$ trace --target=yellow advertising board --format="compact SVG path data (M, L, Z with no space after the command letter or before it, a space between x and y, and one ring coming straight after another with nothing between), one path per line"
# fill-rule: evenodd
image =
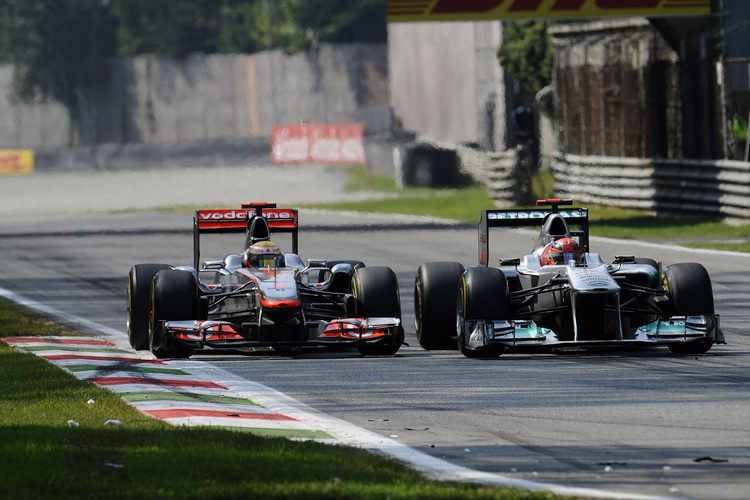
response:
M0 149L0 175L21 175L32 174L34 171L34 151L30 149L16 150L4 150Z
M711 13L711 0L387 0L387 10L388 22L457 21L466 21L510 19L579 18L631 16L660 17L682 15L706 15Z

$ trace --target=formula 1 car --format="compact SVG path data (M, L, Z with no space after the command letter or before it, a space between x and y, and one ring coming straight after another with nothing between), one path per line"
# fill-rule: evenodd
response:
M296 209L276 208L276 203L250 203L237 210L196 210L193 225L194 266L172 266L164 264L139 264L131 268L127 282L128 334L130 343L135 350L150 349L157 358L173 357L184 358L203 348L272 347L277 350L287 352L306 346L354 346L362 355L391 355L397 352L404 340L398 284L395 273L388 267L366 267L361 261L330 261L311 258L306 266L298 255L298 213ZM247 267L240 253L230 253L221 260L200 262L201 234L244 233L246 249L260 242L268 242L272 233L291 233L292 252L277 255L278 259L263 265Z
M421 265L415 277L415 320L418 340L423 349L459 349L467 357L496 357L508 349L513 352L578 350L592 348L665 345L675 354L699 354L707 352L715 343L725 343L714 308L712 285L706 269L698 263L682 263L665 266L653 260L629 255L616 255L613 263L604 263L598 253L590 253L588 208L574 208L560 210L560 206L572 205L572 200L539 200L536 205L546 209L483 210L479 227L479 266L466 269L458 262L432 262ZM498 267L489 267L489 227L523 227L540 225L541 231L531 253L520 258L500 259ZM550 260L557 249L561 259Z

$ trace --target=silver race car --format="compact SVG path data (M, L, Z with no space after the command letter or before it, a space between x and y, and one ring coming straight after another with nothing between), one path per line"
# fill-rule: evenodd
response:
M391 355L397 352L404 340L398 284L395 273L389 268L380 266L366 267L361 261L327 261L323 259L311 259L305 265L298 254L298 214L296 209L278 208L272 203L242 204L241 209L213 209L196 211L193 224L194 246L193 266L172 266L164 264L137 264L130 269L127 282L128 332L130 344L137 350L150 348L156 357L188 357L196 350L207 348L224 349L255 347L269 347L287 352L309 346L353 346L363 355ZM223 259L201 262L201 235L245 232L245 251L227 254ZM292 251L284 253L271 240L271 234L291 233Z
M588 208L559 208L572 204L572 200L539 200L537 209L483 210L479 227L479 266L466 269L458 262L430 262L419 267L415 280L415 309L417 338L424 349L459 349L466 357L495 357L508 350L512 352L665 345L675 354L705 354L715 343L725 343L714 308L712 285L706 269L699 263L679 263L666 266L651 259L619 254L611 263L603 262L599 254L590 252ZM541 226L540 234L530 253L519 258L500 259L498 267L489 267L489 228Z

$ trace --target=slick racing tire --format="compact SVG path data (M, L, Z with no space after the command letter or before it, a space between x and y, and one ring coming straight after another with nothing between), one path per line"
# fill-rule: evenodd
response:
M149 349L149 319L150 297L153 278L160 271L171 268L165 264L140 264L132 267L128 275L127 288L127 329L130 345L136 350L144 350Z
M165 270L157 273L153 280L151 299L151 314L149 326L149 339L150 349L156 358L186 358L193 354L192 350L177 346L168 338L162 321L192 320L197 318L198 289L197 281L191 272L180 270Z
M508 311L509 295L507 279L503 272L497 268L479 267L468 268L461 278L458 290L455 321L458 348L464 356L472 358L490 358L499 356L506 350L504 346L494 345L486 346L476 349L469 348L465 330L466 320L498 320L507 318Z
M714 314L714 300L711 282L707 270L699 263L681 263L667 266L662 276L663 286L670 300L670 311L672 316L686 316L691 315ZM673 353L682 355L703 354L711 348L714 342L710 337L691 342L670 344L668 346Z
M390 268L379 266L356 268L352 277L352 289L355 300L356 316L361 317L395 317L401 319L400 294L396 275ZM399 326L398 333L392 341L386 344L361 344L356 347L361 355L392 355L396 353L404 341L404 334L403 327Z
M455 306L457 299L458 285L465 270L462 264L455 262L430 262L420 266L415 277L414 306L415 314L415 325L418 342L423 349L430 350L455 350L457 346L455 338L456 333L455 320Z

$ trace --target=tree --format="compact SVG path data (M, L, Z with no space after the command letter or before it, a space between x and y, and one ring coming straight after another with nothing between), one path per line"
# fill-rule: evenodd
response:
M248 10L252 19L249 33L258 49L280 48L291 54L306 49L319 42L338 43L369 42L385 42L387 37L386 8L386 0L256 0ZM231 25L225 22L224 30L231 29ZM236 0L236 4L248 4L240 0Z
M0 61L14 65L13 98L26 102L50 100L66 106L73 128L83 144L96 144L96 106L97 84L107 57L154 54L183 57L191 53L249 52L279 47L291 53L306 49L317 42L381 42L386 40L385 0L0 0Z
M315 34L315 38L322 42L337 43L368 42L385 42L387 37L386 4L385 0L331 0L319 3L302 0L296 0L294 11L295 24L304 30L312 29Z
M498 52L498 56L501 66L520 82L529 91L535 93L550 84L551 80L554 60L554 52L550 37L547 33L547 23L543 21L516 21L503 24L503 42Z
M58 0L52 1L4 0L0 5L0 59L15 66L12 98L27 102L50 100L60 103L66 107L75 130L80 133L85 143L94 142L92 117L90 111L94 108L89 100L94 92L102 58L114 54L113 21L106 6L98 0Z
M182 57L190 53L224 53L239 52L250 53L267 49L282 49L289 53L307 49L315 42L346 43L357 42L384 42L386 38L386 0L159 0L111 0L112 15L118 20L117 37L120 55L157 54Z
M117 21L117 42L119 55L130 56L141 54L154 54L183 57L190 53L215 53L219 47L221 10L223 2L212 0L111 0L110 8Z

